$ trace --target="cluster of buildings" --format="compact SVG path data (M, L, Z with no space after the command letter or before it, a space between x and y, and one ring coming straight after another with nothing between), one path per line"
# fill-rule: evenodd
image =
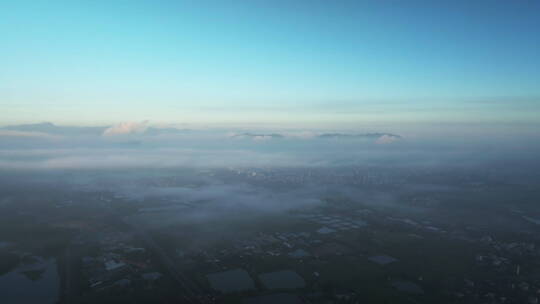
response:
M112 233L100 239L100 244L99 253L91 256L89 255L81 257L82 269L82 275L90 292L98 292L114 288L119 288L126 289L139 287L149 288L164 275L153 266L149 252L143 247L137 247L126 243L127 235L122 233Z
M466 300L476 299L480 303L518 303L537 304L540 300L540 276L536 270L538 266L537 261L540 260L540 249L532 242L511 242L499 241L490 236L484 236L477 241L485 245L485 251L476 255L475 260L475 264L477 268L484 276L476 279L468 278L464 280L463 289L457 293L458 298Z
M326 168L322 169L314 168L262 168L238 169L233 169L230 173L239 178L247 179L253 182L262 182L270 184L299 185L309 183L339 184L360 185L370 185L374 186L381 185L390 185L402 183L405 181L402 175L384 170L365 168Z
M206 271L205 279L209 287L219 298L219 294L228 294L243 293L247 298L245 303L257 303L256 301L275 297L285 299L291 303L313 303L310 301L324 298L334 301L345 301L358 298L358 294L352 290L333 289L329 292L319 292L321 275L317 265L328 263L341 256L358 256L358 250L350 245L348 234L364 229L369 229L369 225L356 214L349 215L318 212L303 212L294 217L306 224L293 231L266 233L261 232L250 238L231 241L227 246L202 250L193 248L189 251L180 248L175 251L178 263L190 263L185 265L187 270ZM424 289L415 282L396 279L388 281L388 286L399 292L414 295L424 294ZM400 260L387 254L360 255L363 260L379 267L389 267ZM261 269L258 264L274 265L267 269Z

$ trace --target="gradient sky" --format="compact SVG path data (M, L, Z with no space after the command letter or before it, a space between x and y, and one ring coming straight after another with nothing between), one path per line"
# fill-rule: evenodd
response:
M232 1L17 1L0 2L0 124L45 121L67 124L94 124L147 119L156 123L265 123L290 124L427 122L432 123L538 123L540 115L540 1L379 1Z

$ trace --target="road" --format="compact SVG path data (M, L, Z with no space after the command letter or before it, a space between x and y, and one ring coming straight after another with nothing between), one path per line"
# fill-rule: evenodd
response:
M190 281L181 271L176 264L167 254L152 238L147 232L138 225L131 223L126 220L122 221L133 230L145 243L149 249L155 253L163 267L167 270L170 276L178 283L182 290L182 299L187 303L200 303L198 296L204 295L204 292L197 286Z
M72 304L79 303L79 297L80 293L78 277L80 269L79 261L79 256L74 250L73 245L69 244L65 250L63 258L61 262L62 264L61 270L62 270L61 276L63 277L60 298L60 303L65 304Z

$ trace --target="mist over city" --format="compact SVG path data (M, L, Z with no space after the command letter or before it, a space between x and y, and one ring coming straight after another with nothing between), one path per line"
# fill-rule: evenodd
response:
M178 303L305 304L401 303L528 304L540 303L540 7L538 1L230 1L47 1L8 1L0 4L0 280L0 304Z

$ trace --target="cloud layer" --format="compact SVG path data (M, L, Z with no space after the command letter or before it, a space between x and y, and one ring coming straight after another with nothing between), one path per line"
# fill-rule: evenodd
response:
M147 121L123 123L110 127L72 127L58 126L48 123L0 128L0 169L93 169L126 168L216 167L273 167L310 166L349 166L371 164L395 165L460 163L486 161L494 159L531 158L537 157L540 146L528 138L512 138L501 141L483 139L466 141L461 138L440 137L433 139L418 139L403 137L390 133L332 132L317 130L257 130L231 131L220 129L193 130L151 127Z
M143 133L148 127L148 121L144 121L142 122L124 122L108 128L103 132L103 136L107 136L123 135L130 134Z

